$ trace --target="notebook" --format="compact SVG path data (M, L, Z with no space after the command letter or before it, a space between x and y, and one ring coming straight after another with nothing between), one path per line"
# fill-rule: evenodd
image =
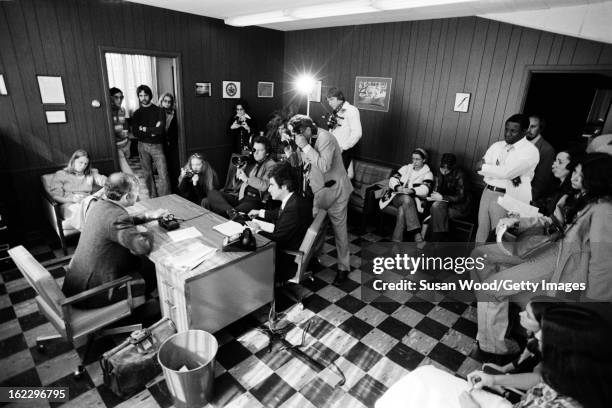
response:
M227 222L214 226L213 229L228 237L233 236L240 234L244 229L246 227L234 221L227 221Z

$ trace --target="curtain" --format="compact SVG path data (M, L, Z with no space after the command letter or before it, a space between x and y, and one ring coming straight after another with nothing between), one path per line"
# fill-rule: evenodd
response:
M153 96L152 102L156 104L158 100L156 62L156 58L151 56L110 53L105 54L106 59L108 76L109 87L116 87L122 90L124 97L124 101L123 106L129 116L139 107L138 97L135 89L142 84L149 86L152 90Z

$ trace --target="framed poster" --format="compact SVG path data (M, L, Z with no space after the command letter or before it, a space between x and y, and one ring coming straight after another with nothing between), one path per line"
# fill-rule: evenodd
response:
M260 98L273 98L274 96L274 82L258 82L257 92L257 96Z
M241 83L237 81L223 81L222 84L223 94L223 98L231 98L236 99L241 97L241 91L240 89Z
M321 102L321 94L322 82L320 81L315 81L312 89L308 96L308 101L311 102Z
M0 74L0 95L4 96L8 95L8 93L4 79L4 78L3 74Z
M392 78L376 77L362 77L358 76L355 81L354 100L354 106L360 109L388 112L389 108L391 92Z
M48 124L65 123L67 123L66 117L66 113L63 109L58 111L45 111L46 119Z
M66 104L65 99L62 82L61 76L42 76L38 75L37 77L41 98L42 104Z
M459 112L466 112L468 111L471 94L469 93L456 93L456 95L454 105L454 111Z
M196 96L205 96L210 97L211 95L211 85L210 81L205 83L196 83L195 86L195 92Z

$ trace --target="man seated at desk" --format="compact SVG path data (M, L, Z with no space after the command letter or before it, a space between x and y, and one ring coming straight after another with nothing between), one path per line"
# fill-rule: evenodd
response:
M286 254L283 250L298 250L306 233L312 221L312 212L311 203L296 192L298 185L297 178L289 163L279 163L270 169L268 190L272 199L281 201L281 208L273 210L251 210L248 215L253 218L258 217L275 224L273 233L268 233L260 230L260 234L276 242L276 273L275 280L281 282L292 278L295 272L296 266L294 256Z
M236 170L236 178L240 180L238 195L233 194L229 192L221 192L217 190L212 190L208 193L208 197L202 201L202 205L206 208L226 217L233 218L236 212L241 212L248 213L250 210L262 208L263 204L262 199L269 185L269 171L275 163L270 156L270 145L268 139L263 136L259 136L254 139L253 146L254 151L253 154L254 164L248 165L246 170L241 167Z
M72 296L129 274L139 273L145 281L146 293L152 293L156 287L155 265L141 255L147 255L152 250L153 236L143 227L136 227L136 225L158 218L167 211L162 209L148 212L140 216L130 216L125 208L133 205L138 198L138 181L135 176L122 173L114 173L108 177L105 186L105 196L91 205L74 255L69 265L62 289L66 296ZM126 297L126 289L120 289L88 299L87 303L77 305L81 308L96 308L111 304ZM142 295L142 287L135 286L133 296Z

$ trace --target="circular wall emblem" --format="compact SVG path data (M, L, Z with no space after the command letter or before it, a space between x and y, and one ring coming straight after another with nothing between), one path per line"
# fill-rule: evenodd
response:
M226 94L231 97L235 96L237 92L237 88L235 84L231 82L227 84L225 90L226 90Z

